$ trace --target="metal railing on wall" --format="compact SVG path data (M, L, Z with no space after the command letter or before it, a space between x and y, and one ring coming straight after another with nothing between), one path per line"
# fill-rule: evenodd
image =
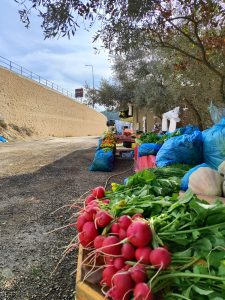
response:
M75 98L75 94L65 89L54 83L27 69L21 66L16 63L5 58L1 56L0 57L0 66L1 66L13 72L30 79L46 87L73 99L77 101L81 99Z

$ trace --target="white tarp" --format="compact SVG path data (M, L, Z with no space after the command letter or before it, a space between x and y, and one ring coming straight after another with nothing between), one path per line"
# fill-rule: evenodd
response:
M115 126L117 134L122 134L123 132L124 126L127 126L128 129L132 129L132 124L131 122L127 122L118 120L115 120Z
M162 115L162 131L166 131L173 132L175 129L176 131L176 123L180 121L179 115L180 107L177 107L172 110L167 112ZM168 122L169 124L169 129L168 126Z

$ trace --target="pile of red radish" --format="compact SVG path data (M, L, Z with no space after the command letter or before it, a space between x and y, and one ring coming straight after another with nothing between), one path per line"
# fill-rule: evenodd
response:
M76 226L79 233L79 240L82 246L86 248L93 249L95 255L104 257L105 264L103 267L101 285L106 286L108 290L106 297L116 300L128 300L133 297L136 300L153 300L153 294L146 282L151 279L147 277L146 267L149 265L153 266L156 270L165 269L171 264L171 254L166 248L160 247L152 249L151 245L152 239L152 232L146 220L140 215L135 215L131 218L130 216L124 215L116 219L105 210L101 209L101 202L108 204L109 200L105 199L105 191L103 187L97 187L92 192L85 200L85 207L81 213L77 220Z

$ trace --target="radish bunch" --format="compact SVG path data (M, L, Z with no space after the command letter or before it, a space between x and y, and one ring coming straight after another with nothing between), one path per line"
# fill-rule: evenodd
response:
M76 226L79 233L79 240L83 247L88 248L94 248L94 254L103 256L105 264L102 275L101 285L108 287L107 297L113 300L128 300L133 297L136 300L153 300L153 294L146 282L148 279L146 269L146 265L150 265L156 269L165 269L171 264L171 255L167 249L160 247L152 249L151 245L152 239L152 232L146 220L140 215L134 215L132 218L126 214L117 219L113 219L112 215L101 207L101 203L109 204L109 199L102 199L105 195L105 190L101 187L97 187L92 192L85 200L85 207L82 211L77 220ZM127 261L134 262L128 264Z
M105 261L107 266L103 272L103 276L101 284L106 285L109 289L107 296L114 300L131 299L133 294L134 300L153 300L153 294L146 282L148 279L145 265L151 265L158 269L165 269L171 264L171 255L167 249L160 247L153 249L149 246L152 240L152 233L148 224L138 216L132 219L128 216L121 216L111 227L110 234L113 236L106 237L104 241L102 250L105 254ZM126 264L127 260L132 261L136 264L132 267ZM125 232L125 238L121 236L121 229ZM103 247L107 244L107 248Z
M109 199L102 199L105 195L105 190L102 186L94 188L91 195L86 197L85 202L85 208L81 212L81 213L77 219L76 226L79 233L78 235L81 245L86 248L91 248L94 246L97 250L97 248L101 248L102 244L100 244L100 239L103 243L103 237L99 238L99 240L95 241L95 237L99 237L100 229L105 227L111 222L113 218L107 211L100 209L99 202L108 203Z

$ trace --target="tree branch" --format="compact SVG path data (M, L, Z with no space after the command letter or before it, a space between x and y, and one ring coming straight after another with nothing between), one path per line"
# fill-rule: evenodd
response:
M168 21L175 29L183 35L193 44L197 46L198 46L198 43L195 41L187 34L176 25L171 21ZM192 20L191 20L192 22L194 21Z
M222 79L223 75L223 74L218 71L215 67L212 67L214 66L210 64L207 58L205 50L204 45L203 45L198 33L198 23L194 21L193 24L194 22L194 31L199 44L199 47L202 53L202 58L204 59L202 59L204 63L210 70L216 74Z
M203 60L199 58L198 57L193 55L178 47L172 44L170 44L167 42L165 42L161 40L161 47L173 49L181 53L186 56L202 63L203 63Z

